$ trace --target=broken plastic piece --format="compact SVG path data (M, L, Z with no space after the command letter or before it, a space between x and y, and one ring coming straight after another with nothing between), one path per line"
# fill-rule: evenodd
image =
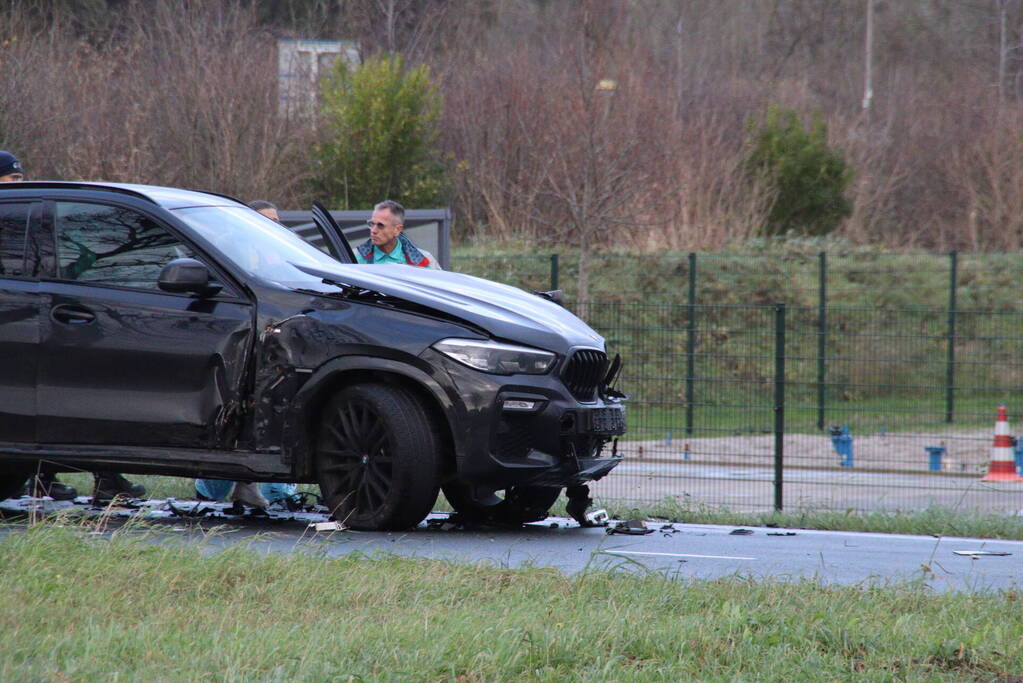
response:
M584 515L588 525L593 526L606 526L609 521L609 515L605 509L598 509Z
M765 535L772 536L795 536L797 532L789 531L784 532L769 532Z
M751 535L754 533L753 530L743 528L739 528L730 532L730 535Z
M624 522L618 522L617 524L606 529L606 534L646 535L654 532L656 529L647 528L643 521L637 519Z
M986 556L1009 556L1013 554L1009 552L999 551L973 550L956 550L952 552L957 555L973 557Z
M347 527L341 523L336 521L329 521L327 522L311 523L313 524L308 525L318 532L329 531L342 531L347 529Z

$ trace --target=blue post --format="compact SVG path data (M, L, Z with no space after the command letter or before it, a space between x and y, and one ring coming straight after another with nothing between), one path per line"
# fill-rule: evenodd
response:
M853 438L850 433L849 425L835 426L831 426L829 430L833 446L840 459L839 466L846 467L853 467Z
M1017 473L1023 475L1023 444L1020 443L1018 439L1014 438L1014 447L1013 445L1015 462Z
M940 446L931 446L925 447L929 457L928 466L929 471L941 471L942 467L942 459L946 451L946 447L942 445Z
M683 459L686 460L690 460L691 458L690 444L686 443L684 448Z

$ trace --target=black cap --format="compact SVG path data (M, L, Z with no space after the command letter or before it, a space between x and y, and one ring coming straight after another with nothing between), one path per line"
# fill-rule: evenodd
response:
M0 150L0 176L10 175L15 173L22 174L23 172L20 162L14 155L6 151Z

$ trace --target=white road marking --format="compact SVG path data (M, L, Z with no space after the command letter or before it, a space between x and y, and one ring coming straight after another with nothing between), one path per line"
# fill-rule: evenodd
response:
M656 552L634 551L604 550L599 551L605 554L634 555L677 557L709 559L751 560L757 560L753 557L733 556L723 556L692 554L672 553Z

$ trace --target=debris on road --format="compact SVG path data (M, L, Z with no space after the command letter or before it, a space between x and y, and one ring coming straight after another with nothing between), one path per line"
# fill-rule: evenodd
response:
M1013 554L1009 552L980 550L956 550L952 552L957 555L971 557L973 558L985 556L1009 556Z
M588 526L606 526L609 522L609 515L605 509L602 508L586 514L585 518Z
M645 535L653 533L656 529L647 528L643 521L638 519L628 520L629 521L619 522L613 526L606 527L606 534Z
M769 532L765 535L770 536L795 536L797 532L789 531L783 532Z
M730 532L730 535L752 535L754 530L742 528L738 528Z

